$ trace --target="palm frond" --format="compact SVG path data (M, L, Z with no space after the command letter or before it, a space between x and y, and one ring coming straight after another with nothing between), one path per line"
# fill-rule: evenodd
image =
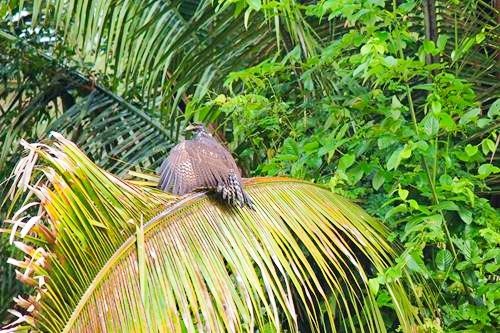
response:
M111 171L121 174L132 168L141 166L154 171L173 144L170 133L159 124L159 122L140 110L124 101L119 102L108 94L95 90L76 104L51 124L50 129L62 131L72 138L100 165Z
M397 250L386 241L388 233L385 227L354 204L313 184L287 179L254 179L247 181L246 186L256 205L255 210L230 208L202 192L177 198L150 187L139 186L119 179L96 166L71 142L54 133L55 141L50 143L24 144L29 154L18 163L10 198L21 198L26 191L33 197L37 208L24 206L10 219L15 245L25 252L24 259L10 261L21 269L18 275L21 280L35 286L36 296L28 300L18 299L18 305L28 310L14 314L45 332L84 332L107 331L136 332L159 331L298 331L304 325L315 331L381 332L386 329L373 292L369 289L370 267L380 274L393 263ZM402 266L402 276L386 280L386 286L403 330L407 332L415 330L422 317L412 308L410 292L404 288L416 282ZM415 300L424 302L429 295L424 287L424 295Z
M189 94L197 98L203 96L209 88L221 83L229 71L268 54L274 47L274 33L257 14L250 18L251 29L245 29L243 25L243 14L235 16L233 6L217 10L213 6L213 2L204 0L187 2L181 1L107 1L97 0L69 3L65 0L34 1L33 12L33 23L40 22L42 17L44 26L54 28L60 37L61 46L77 50L76 57L79 61L95 63L94 68L102 73L111 74L112 78L109 86L118 87L118 94L127 91L131 96L147 103L148 107L154 105L161 108L167 123L175 123L179 110L177 104L181 98L187 99Z
M2 265L0 265L0 276L2 277L0 280L0 325L7 324L3 321L7 318L7 311L12 307L12 298L23 292L23 284L16 280L15 267L6 263L8 258L20 255L19 251L14 247L8 245L8 237L1 232L3 228L0 228L0 260L2 261Z
M164 155L175 141L160 124L158 119L150 115L103 87L94 85L91 80L74 70L67 69L48 56L41 56L38 51L10 34L0 31L0 40L7 51L0 60L6 69L0 73L0 77L4 83L0 92L0 104L4 109L0 118L0 141L2 148L0 159L0 172L8 170L17 148L17 144L20 138L38 140L42 139L53 129L60 131L76 139L99 164L115 172L122 173L134 166L142 166L148 168L155 168L160 156ZM20 51L13 45L24 47Z
M498 21L498 11L492 2L480 0L471 0L455 2L431 0L426 2L433 3L431 7L435 7L434 23L436 32L449 38L443 58L451 64L451 69L461 77L472 83L482 102L487 106L500 96L500 81L498 75L498 65L500 30L500 25Z

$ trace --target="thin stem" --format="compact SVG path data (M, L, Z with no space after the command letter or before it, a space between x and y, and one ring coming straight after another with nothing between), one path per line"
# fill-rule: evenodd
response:
M439 144L438 138L438 134L436 134L435 141L435 152L434 157L433 174L433 181L434 185L436 183L437 171L438 150Z
M457 55L458 47L458 31L457 16L456 9L454 12L454 54ZM458 76L458 65L455 61L454 63L455 71L455 75Z

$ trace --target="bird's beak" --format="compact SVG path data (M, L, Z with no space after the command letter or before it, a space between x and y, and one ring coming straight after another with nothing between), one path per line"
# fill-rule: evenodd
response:
M186 133L188 131L192 131L196 128L195 127L193 124L191 124L189 125L185 128Z

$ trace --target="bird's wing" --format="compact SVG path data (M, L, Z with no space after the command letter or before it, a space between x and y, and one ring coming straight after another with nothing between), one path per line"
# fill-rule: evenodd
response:
M198 140L189 141L188 146L190 146L189 152L190 154L193 167L202 187L215 188L222 184L227 184L229 180L229 175L235 175L239 181L241 176L233 157L228 150L219 143L213 137L205 137Z
M235 176L241 184L241 176L239 171L233 158L227 149L217 142L214 138L209 137L196 140L187 140L180 143L173 148L167 158L160 167L160 188L171 193L183 195L199 188L216 188L221 185L229 183L230 175Z
M162 164L160 168L160 180L159 184L161 189L173 193L182 195L190 192L199 186L199 182L196 175L191 158L189 141L184 141L173 147L168 156Z

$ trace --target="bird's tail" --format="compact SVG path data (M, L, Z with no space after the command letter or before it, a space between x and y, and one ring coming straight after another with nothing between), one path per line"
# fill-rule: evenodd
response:
M255 210L256 210L255 206L252 199L251 198L246 192L242 190L243 198L243 205L245 205L246 204L250 209Z
M218 187L216 191L222 194L223 199L227 201L228 203L237 205L241 207L246 205L255 211L255 207L253 202L249 195L243 190L242 185L238 178L234 175L229 175L228 183Z

